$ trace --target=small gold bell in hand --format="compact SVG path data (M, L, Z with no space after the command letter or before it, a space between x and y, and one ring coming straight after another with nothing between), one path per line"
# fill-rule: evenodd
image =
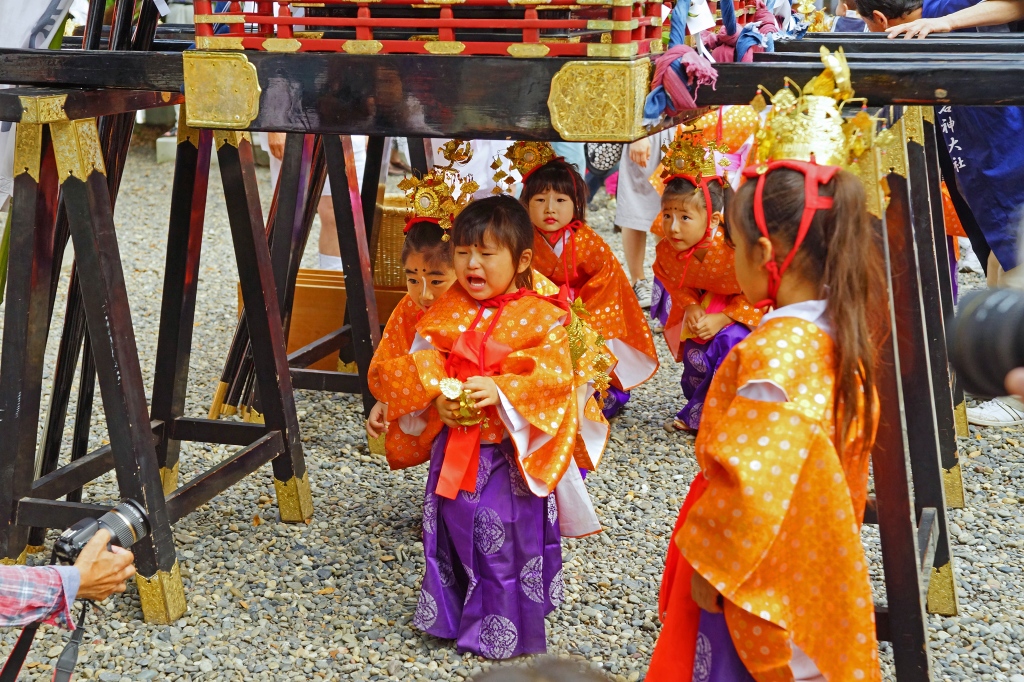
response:
M452 378L447 378L440 381L440 388L442 395L449 400L459 402L459 407L456 413L456 421L462 426L471 426L480 423L483 417L482 411L475 407L475 402L471 397L471 391L464 389L463 385L459 380Z

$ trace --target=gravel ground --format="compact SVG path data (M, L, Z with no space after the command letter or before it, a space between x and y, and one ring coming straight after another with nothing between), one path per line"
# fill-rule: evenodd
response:
M183 520L174 528L190 611L170 627L145 625L134 585L125 596L110 599L91 617L78 671L83 678L103 680L276 680L465 679L490 665L482 659L457 655L451 643L426 636L411 626L422 568L420 521L425 468L393 473L366 449L359 406L352 397L299 391L297 401L316 512L311 525L279 524L269 468L252 475ZM613 424L612 439L600 470L588 477L588 486L607 530L597 537L562 542L567 577L566 604L547 619L550 654L588 661L620 682L642 679L659 628L655 612L665 549L682 497L696 471L692 437L664 432L662 423L679 408L678 371L659 337L659 351L665 363L654 379L635 391L629 409ZM951 512L960 588L961 616L931 619L936 680L994 679L1022 682L1024 625L1019 614L1024 585L1018 565L1024 538L1024 515L1015 505L1024 502L1024 438L1016 430L976 429L963 444L969 509ZM148 392L156 342L172 164L156 165L151 147L137 147L130 156L115 215ZM187 412L204 417L234 327L236 274L219 176L211 177ZM48 626L40 632L23 679L48 680L64 634ZM228 455L233 447L184 444L181 463L182 480ZM601 193L591 222L618 251L622 242L612 231L613 204ZM110 475L86 488L87 502L111 501L117 494ZM97 415L92 433L93 447L105 443L106 433ZM869 554L878 558L877 532L864 530ZM51 331L47 380L52 369L59 331ZM888 645L882 645L885 679L893 679ZM259 168L259 176L269 204L269 173ZM2 649L9 652L16 634L3 635ZM63 311L63 288L56 308Z

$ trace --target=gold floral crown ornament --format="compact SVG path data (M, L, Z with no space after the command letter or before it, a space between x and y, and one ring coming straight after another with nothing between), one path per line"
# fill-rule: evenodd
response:
M772 95L762 88L769 96L772 106L765 122L756 135L758 146L758 162L762 168L769 161L786 159L817 162L822 165L846 165L849 154L849 146L841 110L844 103L853 98L850 72L841 46L834 54L822 47L821 52L825 70L801 88L787 77L786 86ZM753 104L756 109L763 100L759 93Z
M464 165L472 159L472 150L468 141L450 140L438 149L448 164L444 166L436 166L421 178L413 176L406 177L398 185L406 194L413 207L413 215L406 224L406 232L413 223L420 221L436 222L444 232L441 240L448 241L453 220L472 199L472 195L479 190L479 184L469 176L463 178L455 168L455 164Z
M697 184L705 177L712 178L717 176L716 158L714 152L727 152L729 148L717 142L707 142L702 139L696 138L693 133L685 132L677 135L669 144L663 145L662 150L663 154L661 180L666 183L671 179L677 177L686 177L694 179Z
M523 182L538 168L558 157L549 143L533 141L516 141L509 146L503 155L496 157L490 166L495 172L492 179L495 183L494 194L511 193L516 181L514 175L508 171L515 170L520 174ZM509 169L505 171L503 158L508 161Z

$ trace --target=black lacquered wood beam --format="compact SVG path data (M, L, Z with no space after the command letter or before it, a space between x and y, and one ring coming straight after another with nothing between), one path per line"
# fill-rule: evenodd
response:
M322 370L302 369L291 369L290 372L292 384L295 389L300 389L346 393L361 393L362 382L357 374Z
M172 92L162 92L147 90L76 90L28 87L19 87L0 90L0 120L19 122L24 119L28 122L48 122L53 119L36 109L34 102L43 98L60 100L64 118L70 120L96 117L177 104L184 102L184 97L176 90ZM4 77L4 72L0 70L0 82Z
M31 487L32 496L40 498L55 499L73 491L113 469L114 461L110 444L106 444L60 468L34 481ZM153 432L154 442L159 442L163 429L163 421L150 421Z
M84 518L98 518L110 510L112 506L107 506L76 502L58 501L35 498L22 498L17 505L17 515L16 520L19 526L24 526L54 528L68 528Z
M852 83L857 96L866 98L869 105L902 104L931 104L1024 106L1024 89L1019 86L1024 80L1024 60L1007 63L938 62L934 63L877 61L851 64ZM801 85L821 73L821 61L795 62L777 63L717 64L718 76L716 89L701 87L696 102L701 106L749 103L760 84L773 92L783 87L786 75Z
M167 498L168 515L173 523L197 508L273 459L285 451L280 431L274 431L266 434L250 446L239 450L235 454L187 482Z
M305 368L332 353L338 351L349 344L351 340L351 325L345 325L340 328L300 348L288 355L288 363L291 368Z
M183 82L182 54L173 52L122 52L102 50L66 51L5 49L0 51L0 83L85 88L107 88L180 92Z
M170 438L181 441L193 442L216 443L228 445L249 445L267 433L265 425L254 423L225 421L196 418L181 417L176 419L170 426Z

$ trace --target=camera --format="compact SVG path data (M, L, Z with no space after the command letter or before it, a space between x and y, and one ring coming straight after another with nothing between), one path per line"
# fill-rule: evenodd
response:
M87 518L78 522L63 532L55 542L54 555L63 564L74 564L82 550L100 528L108 530L111 538L108 547L116 545L126 549L149 534L150 526L144 510L138 502L127 498L98 519Z
M947 340L950 359L964 390L980 398L989 398L1006 394L1004 383L1007 372L1018 367L1024 367L1024 292L1012 289L992 289L965 294L959 301L957 317L948 325Z

